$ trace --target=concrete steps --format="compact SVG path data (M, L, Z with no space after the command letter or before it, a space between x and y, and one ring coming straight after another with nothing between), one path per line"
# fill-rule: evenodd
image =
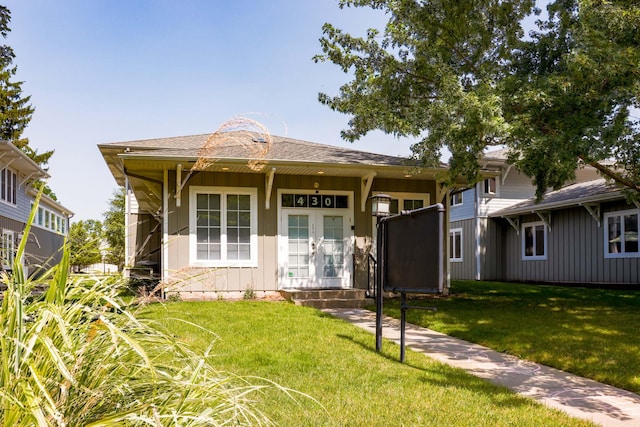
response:
M362 308L367 302L374 301L366 299L365 292L367 291L360 289L326 289L318 290L296 289L286 289L280 291L281 296L287 300L297 305L312 307L317 309L336 308Z

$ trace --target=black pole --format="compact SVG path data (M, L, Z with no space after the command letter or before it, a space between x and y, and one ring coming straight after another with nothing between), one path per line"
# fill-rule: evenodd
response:
M379 353L382 349L382 321L383 299L382 272L382 266L384 258L383 249L381 228L380 225L380 217L377 217L377 256L378 260L376 265L375 284L376 288L375 292L376 298L376 351Z
M406 301L406 295L403 291L401 294L401 339L400 358L400 362L403 363L405 362L405 339L406 317L406 312L407 308Z

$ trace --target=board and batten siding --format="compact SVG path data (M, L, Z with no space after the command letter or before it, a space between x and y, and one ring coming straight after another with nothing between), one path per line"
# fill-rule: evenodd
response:
M451 261L449 266L450 270L450 278L453 280L472 280L476 279L476 239L475 234L476 222L474 218L460 221L452 221L450 224L450 230L457 229L462 229L462 261Z
M504 262L503 253L504 241L503 243L504 236L498 223L486 218L478 218L479 242L478 249L480 257L479 280L497 280L501 277L501 273Z
M330 177L291 175L275 175L271 194L269 210L265 206L265 174L240 174L212 172L202 172L192 176L181 192L181 207L177 206L171 189L175 190L175 172L168 171L168 237L165 250L167 265L162 267L168 276L167 288L179 285L180 297L187 299L215 298L218 293L242 293L250 289L256 293L277 291L279 287L278 280L278 189L297 190L313 190L317 186L318 192L348 191L353 193L354 232L355 242L353 287L366 288L367 282L366 263L360 262L357 257L366 258L369 249L365 245L370 244L373 220L368 202L365 212L361 212L361 180L356 177ZM251 188L257 190L257 224L258 258L256 267L190 267L189 224L189 190L191 186L215 187ZM435 200L435 182L422 180L375 179L372 188L372 194L383 192L429 193L430 200ZM142 236L143 232L137 236L138 245ZM147 250L154 250L153 245Z
M551 212L551 231L547 230L547 255L545 260L522 260L522 232L518 233L502 219L498 220L505 231L504 264L502 281L515 281L585 284L621 284L625 285L640 284L640 258L604 258L604 223L599 226L583 207L574 207ZM520 224L540 221L539 217L532 215L520 216ZM602 212L630 209L621 205L603 205Z

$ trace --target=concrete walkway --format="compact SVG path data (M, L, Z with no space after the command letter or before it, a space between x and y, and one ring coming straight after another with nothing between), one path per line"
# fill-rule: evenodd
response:
M606 427L626 426L640 426L640 396L633 393L545 366L521 360L505 354L424 328L406 323L406 347L426 355L436 360L461 369L497 384L507 387L520 394L534 399L546 405L563 411L573 416L589 420ZM345 320L370 332L375 335L375 312L362 309L324 309L326 313ZM400 321L384 316L383 323L383 337L400 344ZM372 336L372 346L376 339Z

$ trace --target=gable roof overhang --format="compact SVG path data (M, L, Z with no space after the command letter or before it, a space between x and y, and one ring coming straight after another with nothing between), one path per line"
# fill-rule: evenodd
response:
M549 226L551 211L576 207L584 207L597 223L601 224L601 215L600 204L606 202L624 200L625 196L615 185L609 184L604 178L573 184L558 190L547 193L542 201L538 202L533 198L495 212L491 213L489 217L506 219L518 232L517 226L520 215L536 214Z
M40 201L40 206L48 206L58 211L69 218L74 217L75 213L60 203L56 200L46 194L42 193ZM29 190L28 194L34 198L38 195L39 191L33 188Z
M230 173L260 173L273 180L273 175L334 176L359 178L365 181L371 178L416 179L442 181L448 170L445 165L435 168L420 168L407 159L370 153L279 137L274 137L274 149L262 158L248 157L246 151L232 145L204 155L201 147L208 135L200 135L191 137L169 138L158 140L134 141L127 143L100 144L99 148L109 168L117 183L123 187L128 180L134 192L141 210L151 213L157 213L162 205L162 187L165 171L182 171L185 181L199 171ZM195 170L194 165L204 157L206 168Z
M25 153L13 144L7 141L0 141L0 161L17 172L21 178L20 182L21 184L32 179L46 179L50 177L48 173L43 169Z

